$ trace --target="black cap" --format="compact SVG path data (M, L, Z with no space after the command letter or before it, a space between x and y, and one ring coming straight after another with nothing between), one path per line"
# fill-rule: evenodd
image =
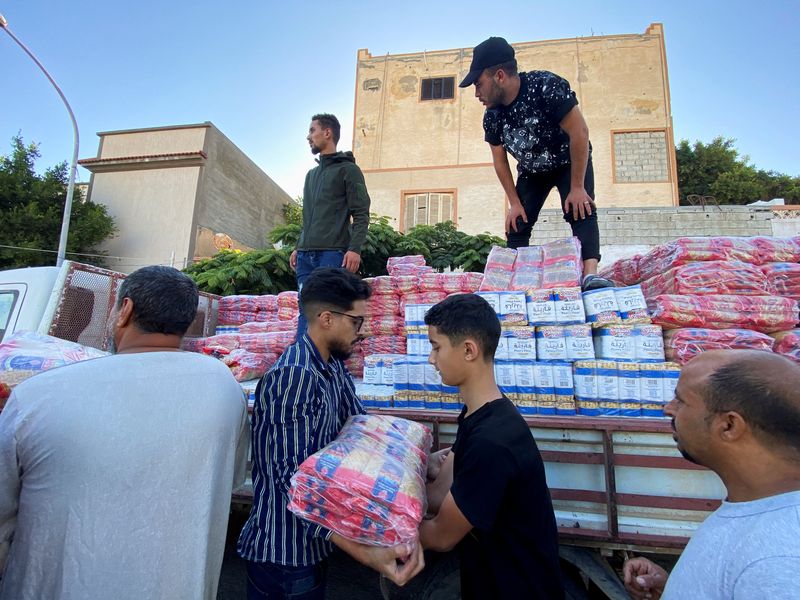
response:
M480 76L484 69L497 65L511 61L515 56L515 51L503 37L491 37L486 40L474 48L472 61L470 66L470 70L467 75L459 85L459 87L464 88L473 84Z

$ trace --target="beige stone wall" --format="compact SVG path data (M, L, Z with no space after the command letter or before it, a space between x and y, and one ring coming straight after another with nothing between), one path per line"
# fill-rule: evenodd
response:
M114 132L102 132L97 134L101 137L101 143L97 157L106 158L115 158L191 152L202 151L207 128L211 124L203 124L184 127L170 127Z
M458 226L467 232L488 231L502 233L505 198L491 166L491 155L482 130L483 107L474 97L474 88L457 89L453 100L420 101L421 78L454 76L457 84L468 70L471 59L471 48L401 55L373 56L365 49L358 52L353 148L358 162L365 174L375 212L399 219L402 192L408 189L456 189ZM590 128L598 205L607 207L670 206L677 204L673 136L662 26L652 24L644 34L608 36L513 44L521 70L545 69L558 73L570 81ZM612 140L614 132L663 131L667 141L667 182L615 182L615 159ZM552 193L546 207L558 207L557 194Z

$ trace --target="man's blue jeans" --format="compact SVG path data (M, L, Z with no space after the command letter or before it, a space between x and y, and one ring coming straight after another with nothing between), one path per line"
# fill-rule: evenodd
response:
M247 561L246 565L247 573L247 600L324 600L326 579L326 562L306 567L297 567L287 566L266 562L257 562Z
M304 283L313 270L319 267L341 267L344 257L345 251L327 250L322 250L318 251L297 251L296 275L298 286L298 292L300 292ZM307 321L304 315L298 298L298 304L300 309L300 313L298 319L297 340L305 333L307 327Z

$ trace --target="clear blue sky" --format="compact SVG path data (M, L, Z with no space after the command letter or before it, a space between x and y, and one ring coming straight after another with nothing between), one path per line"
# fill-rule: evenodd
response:
M659 3L507 0L497 3L466 0L439 2L408 0L398 3L347 1L338 3L311 1L152 2L0 0L0 12L8 19L10 29L30 47L62 87L76 114L81 136L80 158L96 156L99 131L211 121L292 196L300 195L304 173L314 164L304 139L311 114L333 111L344 125L340 149L350 149L357 49L366 48L376 55L473 46L492 34L506 37L511 43L578 36L642 33L652 21L664 23L676 142L680 139L710 141L716 134L736 138L736 147L758 167L800 176L800 78L798 71L797 27L800 23L800 0L755 2L663 1ZM9 153L11 137L21 130L25 142L38 141L42 155L37 170L71 158L72 132L66 112L47 80L4 32L0 34L0 155ZM78 179L88 181L89 173L79 168Z

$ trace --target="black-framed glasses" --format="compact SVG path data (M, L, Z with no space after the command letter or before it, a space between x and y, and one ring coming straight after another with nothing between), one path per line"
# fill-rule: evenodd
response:
M328 310L327 312L340 315L345 316L349 318L353 321L356 326L356 332L360 331L362 327L365 320L365 316L357 316L342 312L333 310Z

